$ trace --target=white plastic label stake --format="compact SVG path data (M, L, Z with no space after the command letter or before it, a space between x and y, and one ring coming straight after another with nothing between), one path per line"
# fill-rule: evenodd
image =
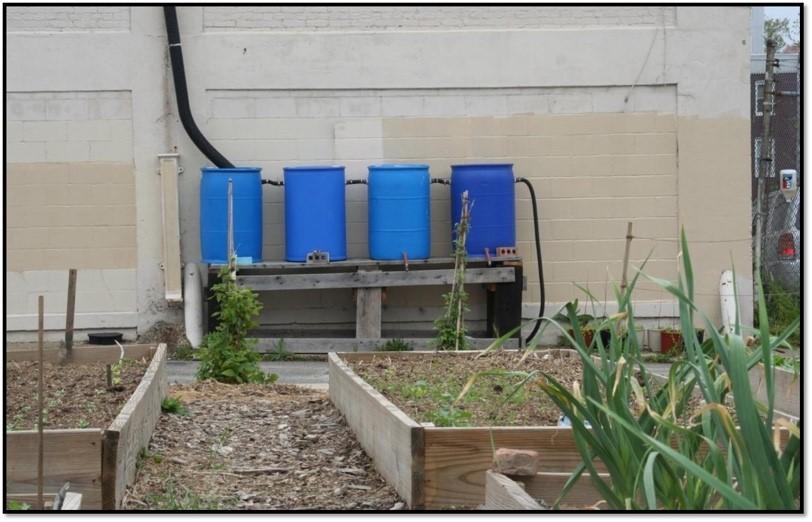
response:
M788 202L792 201L797 193L798 189L797 178L797 171L793 169L784 169L780 171L780 189L786 200Z

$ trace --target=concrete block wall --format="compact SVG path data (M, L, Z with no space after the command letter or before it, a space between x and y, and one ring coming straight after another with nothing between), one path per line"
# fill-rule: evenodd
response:
M5 177L8 201L6 220L7 321L10 330L33 331L36 327L37 295L45 295L46 329L64 329L68 268L77 268L76 328L134 328L136 321L136 199L132 162L133 131L131 93L124 91L60 91L56 92L8 92L6 96L7 121Z
M43 7L29 6L25 7L17 6L8 6L6 10L6 30L10 32L59 32L130 31L130 8L126 6L75 6L65 5Z
M701 307L718 319L718 277L733 257L738 273L749 279L750 245L746 241L750 227L749 173L749 7L598 6L430 6L314 7L292 6L182 6L179 12L191 105L202 130L233 162L263 166L266 177L279 178L283 165L322 162L346 164L349 177L364 177L368 163L401 160L430 162L433 175L446 176L451 162L514 160L519 174L534 178L542 199L542 228L552 300L573 297L573 282L587 283L602 300L607 281L618 278L626 220L655 248L650 267L657 275L674 276L677 263L676 237L681 226L698 245L693 252ZM156 154L178 151L186 173L180 177L182 252L184 262L199 260L198 169L209 163L185 135L177 117L160 6L125 7L130 21L111 30L63 13L61 8L20 7L8 38L9 91L31 95L44 92L130 92L131 161L135 190L137 327L141 332L157 321L179 317L164 301L161 262L160 193ZM45 164L74 161L120 163L124 148L92 146L104 136L89 108L85 118L81 101L66 103L58 111L62 120L48 120L48 106L30 95L15 111L38 115L36 120L9 119L14 162ZM306 295L268 297L266 319L295 327L302 323L351 324L353 305L351 293L328 292L318 297ZM384 320L430 323L440 292L399 291L388 294ZM281 190L265 186L266 258L281 259L283 242ZM365 188L348 188L350 254L365 255ZM651 317L674 315L673 301L652 288L641 289L637 311ZM434 253L447 252L444 187L433 187ZM518 187L519 247L526 256L532 239L527 198ZM526 315L534 315L538 291L531 259L527 264ZM632 265L649 253L646 241L633 242ZM87 149L59 145L68 142L88 143Z

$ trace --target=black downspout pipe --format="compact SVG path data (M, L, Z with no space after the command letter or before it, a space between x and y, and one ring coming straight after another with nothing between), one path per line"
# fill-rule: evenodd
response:
M190 138L203 154L219 168L234 168L233 164L211 145L199 129L193 117L189 102L180 38L179 28L177 18L176 7L172 5L163 6L175 92L179 115L184 128Z
M515 183L524 183L527 187L530 193L532 205L532 210L534 225L534 233L540 290L540 307L537 320L532 331L526 338L525 343L529 343L536 335L541 325L541 318L543 317L546 304L545 285L544 281L539 224L539 214L535 191L533 186L529 180L522 177L517 177Z

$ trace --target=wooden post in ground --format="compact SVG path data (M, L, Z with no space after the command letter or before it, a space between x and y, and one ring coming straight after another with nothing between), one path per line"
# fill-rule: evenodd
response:
M627 272L630 253L630 246L633 238L632 233L633 222L628 222L627 227L626 241L625 248L622 272L622 277L620 289L621 291L621 295L624 294L627 286Z
M74 267L69 270L68 290L67 299L66 317L65 338L65 355L67 360L70 360L72 356L73 340L74 327L75 307L76 283L77 271Z
M38 298L38 355L39 359L38 364L39 373L38 378L38 456L37 479L37 497L40 510L44 510L45 507L43 493L43 477L44 469L43 464L44 446L43 423L43 416L44 360L44 355L43 351L44 339L44 296L40 295Z

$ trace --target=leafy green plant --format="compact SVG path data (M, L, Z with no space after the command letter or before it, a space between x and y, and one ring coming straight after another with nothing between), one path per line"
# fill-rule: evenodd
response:
M257 294L249 288L236 285L236 271L229 268L235 266L234 255L231 263L220 271L220 282L212 286L214 298L219 303L219 311L215 314L219 321L217 329L206 336L199 349L200 365L197 374L198 380L211 379L227 383L269 383L269 377L259 367L260 354L255 351L256 340L248 338L248 332L259 324L256 321L262 307Z
M428 383L424 380L418 380L412 385L408 386L403 389L403 394L406 398L413 399L420 399L426 396L430 392Z
M31 505L27 503L15 500L8 500L6 503L6 509L10 511L24 511L31 510Z
M162 412L166 413L175 414L183 416L188 415L188 410L184 407L182 402L176 397L167 396L163 399L161 403L161 408Z
M77 426L79 429L83 429L88 428L90 424L88 420L83 418L81 419L80 419L77 425Z
M643 269L637 273L624 293L615 288L619 311L603 322L612 331L608 345L597 335L591 350L578 329L569 334L563 326L549 317L541 320L559 329L581 358L584 373L579 387L570 390L546 373L539 386L572 422L572 433L582 461L563 488L555 504L586 474L611 509L783 509L798 509L801 473L800 426L775 416L774 351L800 327L798 318L776 337L771 338L763 289L760 280L756 280L760 331L755 351L748 351L738 313L734 333L720 334L695 303L693 268L684 231L680 240L682 265L679 280L674 283L646 275L679 301L681 332L693 332L684 336L685 354L671 368L666 383L661 383L646 371L636 337L622 335L622 331L636 331L631 295ZM766 405L755 400L747 372L760 362L764 368L767 396ZM699 317L710 337L703 344L695 331L695 316ZM572 323L578 322L578 306L571 302L564 308ZM782 428L788 433L788 441L781 449L773 437ZM596 462L602 462L610 479L599 474ZM699 396L704 404L697 409L690 401Z
M765 297L767 308L767 315L769 323L769 331L771 335L778 335L800 315L800 300L798 294L790 292L785 288L776 280L768 275L765 279ZM793 333L788 339L789 344L795 349L800 348L800 330Z
M381 351L411 351L413 348L412 344L403 340L403 339L394 338L386 341L380 348Z
M459 223L455 223L454 255L455 261L454 278L450 292L443 295L445 310L442 316L435 320L435 328L438 332L434 342L438 350L457 350L466 349L468 345L464 320L464 313L469 311L466 305L468 299L468 295L464 288L466 263L467 259L466 241L470 223L470 212L472 205L469 205L467 191L462 194L462 209Z

